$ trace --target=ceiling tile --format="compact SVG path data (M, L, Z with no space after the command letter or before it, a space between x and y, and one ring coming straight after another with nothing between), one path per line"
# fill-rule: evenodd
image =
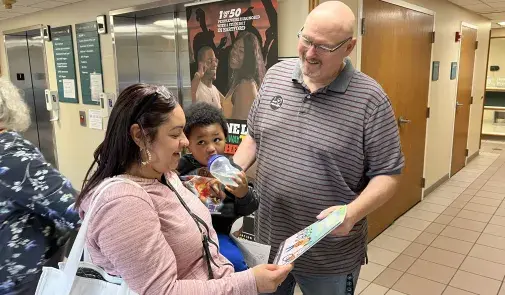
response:
M479 0L449 0L449 1L461 6L462 5L473 5L482 4L483 2Z
M505 10L505 2L498 2L496 3L489 3L488 5L492 7L496 10L496 9L501 10Z
M0 6L0 12L9 13L13 13L26 14L36 12L42 10L41 8L29 7L23 6L16 3L16 4L13 5L12 9L5 9L4 6Z
M52 8L64 5L68 4L67 3L54 1L44 1L40 2L29 6L32 7L46 9Z
M505 12L502 12L498 13L488 13L482 15L492 20L505 20Z
M45 1L43 0L17 0L15 4L14 5L14 6L18 5L27 6L38 3Z
M57 0L60 2L70 3L74 3L84 1L82 0Z
M496 9L489 6L490 5L484 4L479 4L475 5L463 5L461 6L469 10L479 13L491 13L496 11Z

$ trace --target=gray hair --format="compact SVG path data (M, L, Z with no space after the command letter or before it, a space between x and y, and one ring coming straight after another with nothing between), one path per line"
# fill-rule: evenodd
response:
M11 83L8 79L0 78L0 128L19 132L23 132L27 130L31 123L30 114L28 107L20 93L19 89Z

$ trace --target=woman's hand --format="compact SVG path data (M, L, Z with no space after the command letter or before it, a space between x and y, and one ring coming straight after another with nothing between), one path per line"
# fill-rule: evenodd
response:
M293 268L292 264L282 266L270 264L262 264L252 268L256 281L257 289L258 293L271 293L275 292L280 284L285 280L287 276Z

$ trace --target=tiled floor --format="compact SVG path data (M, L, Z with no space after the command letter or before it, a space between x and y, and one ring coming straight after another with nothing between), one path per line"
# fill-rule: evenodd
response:
M369 244L369 264L362 268L355 295L471 295L475 294L490 295L505 295L505 142L483 141L480 155L472 161L462 170L419 203ZM297 288L295 295L302 295L301 291Z
M363 267L358 284L356 294L367 295L440 295L464 295L468 294L497 295L505 295L505 142L484 141L480 155L456 175L433 192L369 244L369 264Z

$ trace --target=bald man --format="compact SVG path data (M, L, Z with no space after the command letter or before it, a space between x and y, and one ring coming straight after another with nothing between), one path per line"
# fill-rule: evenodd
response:
M353 294L362 264L366 263L367 216L391 198L396 190L404 163L396 121L389 99L379 84L368 76L354 69L348 57L356 45L356 40L353 36L355 17L350 8L338 1L329 1L321 4L310 13L298 35L298 59L280 62L271 68L265 77L258 96L251 109L248 120L249 134L244 138L233 160L246 171L256 160L258 165L255 187L260 198L260 206L255 215L255 235L258 242L272 245L270 260L272 261L282 241L319 219L323 218L340 206L347 205L347 214L342 225L295 261L295 269L274 294L293 294L297 282L304 294L330 295Z

